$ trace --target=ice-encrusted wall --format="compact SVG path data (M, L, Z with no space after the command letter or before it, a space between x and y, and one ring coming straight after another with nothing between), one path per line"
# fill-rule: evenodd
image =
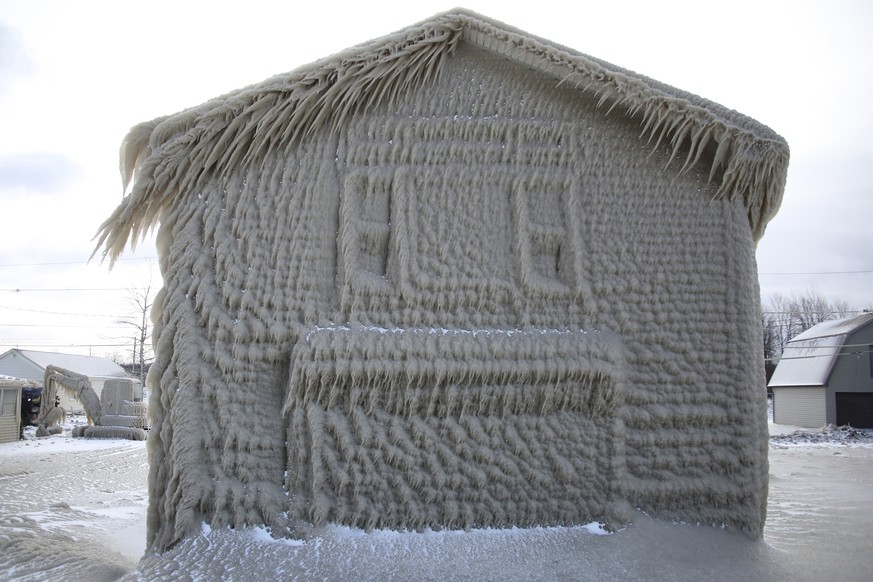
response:
M149 545L162 550L206 521L214 525L267 524L278 535L300 533L307 523L335 522L363 527L423 528L566 524L596 520L620 524L636 506L661 516L736 526L757 534L763 526L767 489L766 428L754 246L774 203L758 190L780 187L785 171L743 140L744 128L684 128L678 99L661 112L641 101L608 112L601 95L555 79L554 74L485 49L493 25L464 14L447 25L406 34L428 44L454 33L449 51L424 53L440 75L430 73L355 111L343 111L341 122L293 129L294 108L284 114L278 89L247 109L234 103L245 91L136 131L128 140L143 151L131 201L106 223L110 252L159 216L158 246L165 287L154 304L156 359L149 377L151 400ZM668 136L663 141L640 138L641 125Z

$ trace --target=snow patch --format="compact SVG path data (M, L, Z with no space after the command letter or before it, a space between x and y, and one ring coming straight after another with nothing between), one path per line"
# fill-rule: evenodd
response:
M770 437L770 444L778 446L834 446L838 445L857 446L873 446L873 429L859 429L848 426L838 426L830 424L817 430L799 429L787 434L775 434Z
M306 543L302 540L283 538L274 538L268 528L264 527L254 527L247 530L252 540L258 543L267 544L277 544L289 546L301 546Z

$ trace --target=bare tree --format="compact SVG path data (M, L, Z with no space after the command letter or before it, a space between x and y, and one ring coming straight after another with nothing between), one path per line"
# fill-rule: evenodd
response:
M847 316L850 312L848 305L845 301L839 299L831 300L824 297L814 290L809 289L802 294L791 295L790 308L793 320L798 325L800 333L818 324L828 320Z
M762 322L764 334L764 354L769 378L788 341L801 333L822 322L849 316L859 312L850 308L847 302L841 299L830 299L823 296L815 289L809 289L802 293L794 293L787 297L780 294L773 294L762 307Z
M154 288L150 280L144 287L129 290L132 305L135 307L134 315L128 316L118 319L116 323L132 327L135 332L133 339L132 361L136 372L143 386L145 386L146 366L153 358L151 346L151 328L150 313L154 297Z
M762 307L762 316L765 333L765 359L772 364L772 368L768 368L768 372L772 372L788 340L795 335L795 326L792 320L791 300L780 294L774 294Z
M766 378L768 383L775 369L777 360L781 352L783 335L779 325L775 320L766 313L762 314L763 342L765 366Z

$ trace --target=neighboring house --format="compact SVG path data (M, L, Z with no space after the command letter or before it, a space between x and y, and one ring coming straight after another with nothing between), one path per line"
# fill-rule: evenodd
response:
M820 427L827 424L848 425L858 428L873 428L873 313L864 313L858 316L823 322L798 335L788 342L768 386L773 394L775 423L806 427Z
M28 350L12 349L0 355L0 374L33 380L42 385L46 367L52 365L67 369L89 377L95 392L99 396L106 380L129 377L122 367L108 358ZM60 391L60 405L70 413L84 413L83 404L68 393ZM49 406L53 403L45 402L42 406Z
M661 517L762 531L767 497L767 426L755 246L781 201L788 160L788 144L772 130L732 110L470 12L455 10L305 67L132 129L121 148L125 181L135 174L133 189L101 229L99 244L112 262L131 241L158 224L157 245L164 282L153 311L156 357L149 374L151 391L149 547L161 551L207 522L215 526L269 525L274 535L303 535L308 525L330 522L365 528L459 528L626 522L636 507Z

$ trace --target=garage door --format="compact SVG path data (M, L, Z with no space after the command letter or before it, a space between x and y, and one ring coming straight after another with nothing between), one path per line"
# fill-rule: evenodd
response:
M857 428L873 428L873 393L863 393L839 392L835 394L836 400L836 416L837 424L841 426L847 424Z
M802 388L786 387L773 387L774 399L774 423L805 427L818 428L826 425L826 408L825 389L818 387L806 387Z

